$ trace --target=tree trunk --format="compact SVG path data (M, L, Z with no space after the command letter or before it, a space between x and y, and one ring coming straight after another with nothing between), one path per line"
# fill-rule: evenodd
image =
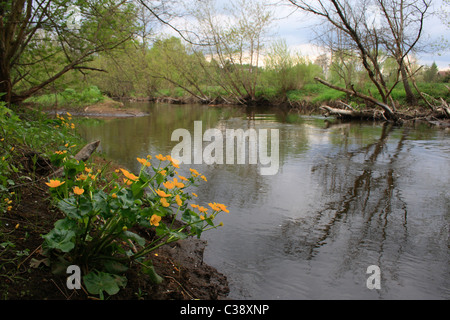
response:
M4 95L0 97L0 101L10 102L11 101L12 89L9 68L5 65L5 61L0 62L0 94L4 94Z
M408 80L408 77L405 66L402 63L400 67L400 68L402 80L406 95L406 102L410 105L415 105L417 104L417 100L412 90Z

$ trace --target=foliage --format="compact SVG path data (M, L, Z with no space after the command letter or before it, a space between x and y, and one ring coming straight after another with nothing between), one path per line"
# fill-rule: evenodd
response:
M193 168L189 177L179 176L177 161L168 156L157 155L153 161L150 155L145 158L136 158L141 164L140 174L136 175L124 169L116 170L111 179L107 179L104 173L106 168L93 172L86 163L70 157L70 147L61 147L51 158L53 164L63 166L64 173L61 179L52 179L47 184L58 208L63 212L65 217L55 223L53 230L43 236L44 240L43 248L50 261L54 272L65 271L68 265L78 265L82 270L84 283L90 294L99 294L102 299L104 291L111 295L116 293L127 284L123 274L133 263L141 266L144 273L150 274L150 278L158 282L162 280L155 272L147 255L161 246L192 236L200 237L204 231L216 228L222 224L215 224L215 217L222 211L229 212L225 205L214 203L209 203L210 208L188 203L197 195L186 191L191 186L196 186L200 180L207 180ZM138 226L153 231L155 236L148 240L134 231ZM184 223L177 225L178 218Z
M31 102L36 103L41 106L56 106L54 105L74 107L79 106L84 106L104 101L105 98L97 86L92 85L78 92L72 88L67 88L63 91L57 94L48 94L37 96L32 97L26 100L26 102Z
M81 1L57 0L38 2L29 0L23 1L1 1L0 6L0 14L3 20L0 25L1 57L2 65L0 69L0 91L6 92L4 100L14 102L20 102L46 87L55 84L63 75L72 70L83 72L91 69L85 65L92 60L93 55L106 51L111 50L129 38L136 29L134 16L135 8L130 2L105 0L97 1L85 0Z
M74 146L81 140L72 134L75 126L70 115L65 117L59 116L55 119L49 119L47 116L37 112L29 112L21 117L15 112L7 107L5 102L0 102L0 213L11 210L13 206L13 200L21 196L14 191L16 184L34 179L34 176L31 177L20 175L21 163L14 160L20 155L19 152L26 152L30 150L40 150L43 157L49 157L56 145L65 144ZM35 169L37 159L37 155L34 155L31 160Z
M266 56L265 66L263 78L265 78L266 86L271 88L272 90L276 90L279 94L283 95L292 90L299 90L303 88L303 86L314 81L314 77L321 74L321 68L298 54L295 55L291 53L285 41L281 41L279 42L275 42L270 48Z

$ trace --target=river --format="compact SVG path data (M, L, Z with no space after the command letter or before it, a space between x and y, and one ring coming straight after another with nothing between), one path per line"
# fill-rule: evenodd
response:
M182 166L181 174L194 167L209 179L196 190L200 203L216 202L228 205L229 213L221 215L224 226L201 235L208 241L204 261L226 275L230 285L230 299L450 299L449 234L450 208L450 132L422 125L398 127L369 122L342 123L319 116L305 116L266 109L135 103L129 105L147 111L149 116L86 121L78 130L87 141L101 140L100 150L110 158L131 170L138 170L137 157L160 154L170 154L177 141L170 141L175 129L187 129L194 137L194 121L201 121L203 132L209 128L226 129L258 129L277 130L279 137L279 168L275 175L261 175L263 164L202 164ZM368 272L369 266L377 266L379 272ZM377 282L379 287L369 286Z

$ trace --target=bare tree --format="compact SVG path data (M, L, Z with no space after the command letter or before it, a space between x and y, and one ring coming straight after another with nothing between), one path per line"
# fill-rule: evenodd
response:
M322 18L334 28L338 29L345 38L345 43L348 48L357 54L370 80L374 85L382 101L380 101L372 96L358 92L353 88L349 89L337 87L321 79L316 79L320 82L333 88L356 96L373 103L382 108L387 118L397 120L395 104L391 95L392 91L401 80L404 84L406 92L411 102L415 102L408 83L409 73L407 60L408 56L414 49L422 36L424 20L430 6L431 0L414 1L410 0L365 0L361 1L345 0L330 0L302 1L290 0L289 2L296 7ZM383 62L385 54L390 54L397 63L397 81L389 84L383 72Z
M204 43L209 45L197 48L201 58L208 56L210 61L207 65L202 63L204 68L212 83L218 86L237 102L243 104L256 100L256 91L259 75L258 69L264 44L264 36L272 20L271 13L265 5L251 0L240 0L229 4L226 14L220 13L211 1L202 2L193 14L200 29L198 33Z

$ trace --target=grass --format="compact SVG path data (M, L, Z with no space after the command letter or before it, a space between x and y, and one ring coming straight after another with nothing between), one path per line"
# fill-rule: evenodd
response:
M102 102L106 99L105 97L96 86L89 86L83 90L78 92L74 89L68 88L63 91L59 93L53 94L46 94L29 98L24 102L29 102L34 103L40 105L44 107L51 107L56 106L76 108L97 103Z

